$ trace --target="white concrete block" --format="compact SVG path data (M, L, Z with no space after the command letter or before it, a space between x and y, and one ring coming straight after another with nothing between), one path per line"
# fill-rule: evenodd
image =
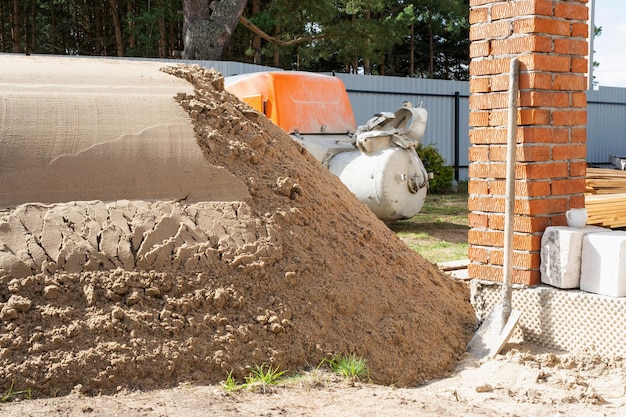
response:
M583 239L583 246L582 251L580 289L584 291L616 297L626 296L626 231L614 231L607 233L595 233L587 234Z
M540 255L541 259L540 269L542 282L555 287L565 289L577 288L580 284L581 262L582 246L583 238L586 234L594 232L610 232L610 229L594 226L589 226L582 228L576 228L564 226L550 226L544 232L542 238Z

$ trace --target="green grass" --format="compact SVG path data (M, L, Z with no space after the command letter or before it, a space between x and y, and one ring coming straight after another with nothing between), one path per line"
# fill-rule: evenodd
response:
M12 382L9 388L4 394L0 394L0 403L5 403L10 402L18 398L29 399L31 398L31 389L14 391L14 383Z
M222 387L225 391L233 393L245 389L256 389L266 393L270 387L277 385L295 385L315 387L329 384L336 380L335 374L345 379L352 384L356 381L364 381L369 380L369 371L365 359L353 355L337 355L331 359L323 359L316 368L304 373L294 373L288 376L288 371L280 371L278 366L274 367L270 365L258 365L251 369L248 375L244 376L242 381L237 381L233 371L229 372L222 383ZM323 370L322 365L328 365L330 372L324 366Z
M469 246L467 242L468 222L468 197L466 184L459 183L459 193L441 194L428 194L422 210L415 216L410 219L404 220L389 224L390 229L394 231L408 246L430 262L435 263L466 259Z
M459 260L467 259L467 255L469 244L454 244L443 241L439 242L414 244L416 243L406 243L409 247L418 253L424 258L433 263L442 263Z
M279 367L277 365L274 369L271 365L267 365L267 369L264 365L257 365L245 379L248 386L263 386L263 387L276 384L286 373L288 371L279 371Z
M227 375L226 379L223 383L223 388L227 391L232 392L242 388L242 385L238 383L233 375L233 371L230 371Z
M358 357L354 354L348 356L344 355L338 355L331 359L325 359L324 361L328 363L333 372L351 380L361 380L365 378L369 378L369 371L365 359Z
M280 371L278 365L275 368L270 365L261 364L263 365L256 365L244 379L243 383L238 383L233 375L232 371L228 373L227 377L223 384L224 390L231 392L241 389L260 389L265 393L269 386L278 384L283 378L286 375L287 371Z

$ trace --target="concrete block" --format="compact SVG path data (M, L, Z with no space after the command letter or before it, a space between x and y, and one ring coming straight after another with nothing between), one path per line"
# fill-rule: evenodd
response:
M616 297L626 296L626 231L612 231L614 232L592 233L584 236L582 249L580 289L584 291Z
M594 232L610 232L610 229L594 226L589 226L582 228L576 228L564 226L553 226L546 228L543 234L540 254L541 258L540 270L541 274L541 282L559 288L565 289L578 288L580 283L582 244L584 235Z

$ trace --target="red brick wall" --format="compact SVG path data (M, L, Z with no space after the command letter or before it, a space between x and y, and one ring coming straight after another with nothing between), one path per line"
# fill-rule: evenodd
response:
M513 282L531 285L540 283L540 247L542 233L548 225L565 225L565 210L584 206L586 163L586 113L588 9L586 0L470 0L470 90L469 211L469 277L497 281L503 280L503 262L508 90L510 61L515 55L520 60L518 127L517 131L514 234Z

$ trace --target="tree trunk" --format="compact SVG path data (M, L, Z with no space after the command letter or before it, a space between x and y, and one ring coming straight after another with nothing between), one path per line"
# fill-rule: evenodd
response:
M158 30L159 34L158 47L158 54L159 58L167 58L167 46L166 41L167 39L165 17L165 11L166 5L163 0L159 0L158 7L162 10L158 17Z
M84 40L84 30L82 30L80 15L80 11L76 0L73 3L74 7L73 14L73 22L75 29L74 37L72 46L72 50L75 55L83 54ZM71 16L72 14L70 6L70 2L68 0L68 11L70 11L69 15Z
M96 0L93 4L93 12L95 27L95 37L94 54L98 56L102 55L102 51L104 43L103 41L102 24L102 16L101 12L102 10L102 6L100 1Z
M274 48L273 61L273 65L278 68L280 65L280 53L277 47ZM277 38L281 35L281 30L280 25L277 25L274 32L274 36Z
M59 44L60 53L64 53L71 54L71 49L70 40L71 38L67 30L61 30L57 31ZM60 10L59 16L61 16L61 28L63 25L63 16L71 16L69 9L68 2L65 4L61 4L59 8Z
M243 11L247 0L210 0L207 8L207 0L183 0L183 9L184 23L183 32L184 44L183 59L192 59L219 60Z
M54 54L58 54L57 33L56 17L54 11L54 0L49 0L50 14L50 30L51 52Z
M1 52L6 50L5 45L5 13L4 2L0 2L0 48Z
M175 21L170 20L167 27L168 31L168 37L169 53L171 58L178 58L181 56L180 51L177 51L177 33L175 33L174 27L179 25L174 22Z
M12 26L11 30L13 45L13 52L17 53L21 52L21 43L20 34L19 21L20 7L19 0L13 0Z
M253 63L261 66L261 38L258 34L254 34L253 41L254 54ZM252 0L252 14L253 16L259 13L260 9L259 0Z
M117 0L110 0L111 12L113 23L116 42L117 57L124 57L123 41L118 9L118 4Z
M414 77L415 75L415 36L414 25L412 22L411 26L410 43L410 52L409 73L409 77Z
M37 33L36 16L37 8L38 4L34 0L31 4L30 28L30 40L31 46L29 49L31 53L38 53Z
M371 52L371 42L369 38L368 38L366 44L367 42L367 54L363 61L363 67L365 76L366 75L371 75L371 59L370 61L369 55ZM367 22L371 21L371 12L368 8L365 11L365 18ZM358 74L358 70L357 68L357 72Z
M434 34L432 28L432 21L433 17L432 14L432 10L428 9L428 13L429 21L428 25L429 41L429 78L433 79L434 73Z
M131 50L136 48L137 45L135 35L135 24L134 20L129 18L128 20L129 40L129 47ZM135 11L136 8L133 1L128 1L127 6L127 16L135 17L136 14Z
M350 73L354 74L358 74L358 56L353 56L352 59L351 69ZM352 18L351 18L353 25L356 19L356 15L352 15Z
M26 55L30 55L30 46L29 41L30 43L29 34L30 34L29 30L30 22L28 14L25 13L25 15L22 20L23 24L23 32L22 36L23 42L23 51ZM27 9L23 11L27 12ZM27 7L26 5L25 8Z

